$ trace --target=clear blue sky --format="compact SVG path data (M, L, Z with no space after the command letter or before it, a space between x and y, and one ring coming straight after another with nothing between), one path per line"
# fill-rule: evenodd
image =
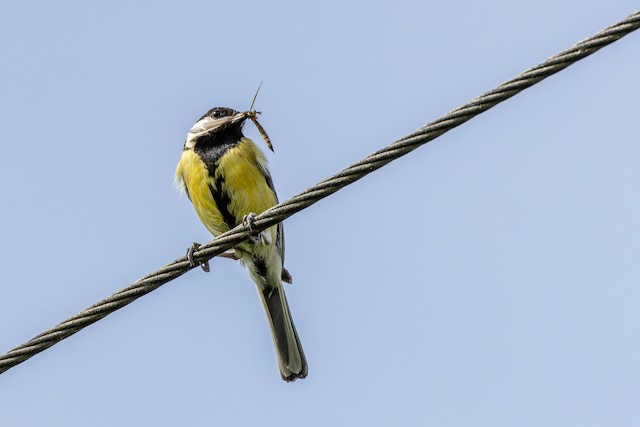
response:
M286 292L310 364L309 378L289 385L280 380L270 335L252 282L240 266L228 260L213 260L211 274L193 271L0 376L0 424L4 426L210 426L214 425L307 426L349 425L492 426L637 426L640 418L640 232L638 110L640 63L640 32L631 35L287 221L287 265L296 282ZM10 349L181 255L192 242L211 240L187 200L172 188L173 172L188 129L210 106L248 107L259 81L265 81L256 105L277 152L269 157L280 199L284 199L638 9L637 1L461 1L445 2L139 2L3 2L0 18L0 138L2 145L0 353ZM247 125L248 136L259 139L256 130Z

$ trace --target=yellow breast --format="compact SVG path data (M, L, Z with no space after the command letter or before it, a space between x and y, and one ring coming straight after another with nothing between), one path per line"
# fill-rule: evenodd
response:
M220 209L227 209L234 219L236 224L240 223L245 215L251 212L258 214L278 203L276 196L269 186L265 177L266 165L266 159L264 155L254 143L247 138L243 138L237 146L227 150L217 162L217 166L211 165L207 166L200 156L194 150L184 150L176 171L176 181L184 186L188 192L189 196L200 219L209 231L215 236L229 230L229 228ZM228 204L224 206L218 206L210 188L221 189L227 197ZM275 227L273 227L272 236L275 242ZM209 170L214 170L214 175L210 177Z

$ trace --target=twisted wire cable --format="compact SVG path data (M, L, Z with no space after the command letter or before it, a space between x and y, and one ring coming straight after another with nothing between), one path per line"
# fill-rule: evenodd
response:
M210 243L200 246L193 254L194 260L200 264L244 241L248 237L284 220L294 214L434 139L505 100L632 32L640 27L640 10L619 22L582 41L467 103L365 158L286 201L277 205L257 216L251 230L241 225L221 235ZM194 268L185 255L145 276L119 291L21 345L0 356L0 374L77 332Z

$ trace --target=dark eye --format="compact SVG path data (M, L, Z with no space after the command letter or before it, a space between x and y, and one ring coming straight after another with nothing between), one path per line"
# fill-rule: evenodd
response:
M213 118L219 118L221 115L220 111L216 111L218 110L214 111L211 114Z

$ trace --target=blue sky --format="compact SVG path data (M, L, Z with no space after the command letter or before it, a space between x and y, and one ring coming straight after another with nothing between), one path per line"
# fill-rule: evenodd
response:
M292 384L281 382L270 336L253 284L239 264L214 259L209 275L196 269L0 376L0 424L9 426L250 425L274 426L309 425L567 426L637 425L640 376L640 232L638 114L640 33L633 34L286 221L287 266L296 280L286 291L310 366L309 378ZM3 148L0 265L3 275L0 305L0 346L4 352L185 253L191 242L211 240L189 203L172 188L173 172L188 129L211 106L247 108L260 81L265 81L256 105L277 152L268 155L276 187L283 200L638 9L633 1L460 2L160 2L153 4L66 2L4 2L0 19L0 138ZM247 125L247 135L259 140L256 130Z

